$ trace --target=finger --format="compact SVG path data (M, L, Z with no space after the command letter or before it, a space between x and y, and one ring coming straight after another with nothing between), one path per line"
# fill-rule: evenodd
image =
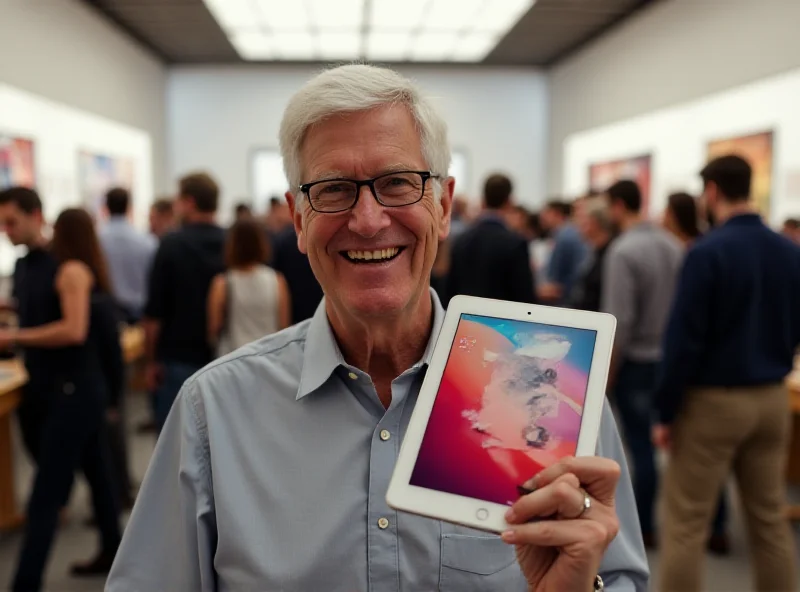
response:
M532 519L549 517L576 518L583 510L585 496L580 489L580 484L576 476L570 472L559 477L556 481L521 498L510 507L505 517L509 524L523 523Z
M543 547L556 547L560 548L571 547L570 554L590 556L601 555L616 535L616 529L614 525L595 520L547 520L512 526L501 534L503 542L518 545L531 545Z
M567 473L573 473L578 479L581 485L595 498L604 503L612 501L621 472L619 464L610 459L594 456L584 457L566 457L555 464L541 471L530 481L526 485L532 485L536 490L553 482L561 476Z

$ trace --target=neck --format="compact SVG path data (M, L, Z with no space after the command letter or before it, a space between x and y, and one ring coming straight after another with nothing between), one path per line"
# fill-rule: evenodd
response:
M628 230L634 226L642 222L642 218L640 214L635 214L631 213L626 215L622 220L620 224L620 228L623 232Z
M600 249L604 247L610 240L610 235L606 234L602 234L595 237L591 240L591 242L595 249Z
M40 232L34 239L25 245L29 250L39 248L45 247L47 245L47 241L45 237Z
M215 222L216 214L213 212L209 213L199 212L195 212L190 215L186 217L186 222L192 224L214 224Z
M326 299L326 310L331 326L343 355L347 363L366 372L372 379L381 400L387 408L391 400L391 382L423 357L431 334L433 319L433 307L429 291L426 287L417 302L398 314L390 317L376 316L366 319L355 317L342 307L337 307L331 299Z
M716 207L715 217L718 224L723 223L736 215L756 213L754 209L749 201L744 201L742 202L728 203L722 202Z

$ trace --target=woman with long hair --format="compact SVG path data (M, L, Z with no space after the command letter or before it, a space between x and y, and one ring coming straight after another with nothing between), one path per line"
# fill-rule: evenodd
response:
M215 277L210 287L208 299L208 338L211 345L217 347L217 355L224 355L253 341L287 327L291 324L291 302L287 283L283 276L264 263L271 259L270 247L264 228L254 220L245 219L235 223L228 232L225 255L228 271Z
M119 519L104 430L110 385L103 367L107 354L103 349L108 323L99 322L104 319L102 301L93 297L111 294L108 274L91 217L83 209L66 209L58 218L54 226L50 250L58 264L54 285L54 295L48 315L53 320L41 326L0 331L0 347L15 345L47 351L49 375L47 379L48 389L40 394L47 410L36 474L28 506L24 540L12 588L14 592L39 590L49 551L56 531L59 509L69 497L75 470L82 469L91 487L95 518L101 534L101 552L91 562L72 566L73 575L91 575L108 571L120 541Z
M680 192L672 194L668 197L668 201L664 216L664 227L679 239L684 245L688 245L702 235L700 227L699 212L697 203L694 197L687 193Z

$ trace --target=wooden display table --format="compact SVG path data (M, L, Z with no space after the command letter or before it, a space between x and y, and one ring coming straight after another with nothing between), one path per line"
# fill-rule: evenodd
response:
M0 361L0 529L8 529L18 527L22 522L21 515L17 512L14 479L13 455L11 433L11 423L14 412L20 401L22 388L29 378L24 367L18 360Z
M0 361L0 530L15 528L23 522L16 505L11 426L12 418L21 398L21 389L27 382L28 376L22 363L18 360ZM120 339L124 359L127 364L135 362L144 355L144 331L140 326L126 328L122 333Z

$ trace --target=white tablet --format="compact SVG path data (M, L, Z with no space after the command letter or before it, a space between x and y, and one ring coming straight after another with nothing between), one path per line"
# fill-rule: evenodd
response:
M519 498L518 487L547 466L568 455L594 455L602 410L616 322L612 315L470 297L456 296L451 300L435 349L404 439L387 494L389 507L492 532L501 532L507 527L504 517L507 508Z

